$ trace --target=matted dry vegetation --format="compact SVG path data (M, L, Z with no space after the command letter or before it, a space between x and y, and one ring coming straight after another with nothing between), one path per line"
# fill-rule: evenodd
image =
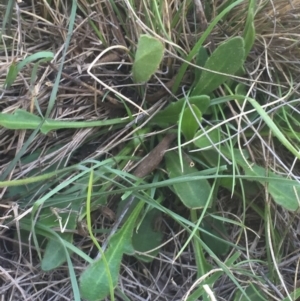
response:
M189 52L207 26L191 1L161 1L165 32L172 37L172 41L167 40L165 33L158 29L155 33L148 22L155 17L151 15L151 1L136 1L134 9L128 1L89 1L79 0L74 27L53 109L49 117L54 119L75 120L98 120L128 116L127 105L134 114L139 114L138 107L148 110L157 110L164 101L172 99L172 86L183 56ZM12 62L39 51L49 50L56 54L51 64L45 63L39 67L37 80L30 85L32 65L26 66L10 89L1 91L0 112L14 112L18 107L36 113L36 101L42 113L47 111L52 90L62 57L62 53L68 30L71 1L52 1L51 6L45 1L28 0L15 4L11 21L0 43L0 87L4 84L7 71ZM259 1L255 22L257 33L255 44L247 60L246 65L251 83L257 81L252 88L253 95L269 95L269 102L276 96L284 101L289 90L296 100L298 96L299 64L300 0ZM73 294L66 265L48 273L42 271L34 247L18 235L18 222L6 225L12 217L18 219L28 212L39 194L39 187L34 186L34 191L28 190L25 195L15 194L13 198L8 198L6 187L0 189L1 226L0 231L0 296L5 300L73 300ZM196 279L196 267L192 248L188 246L174 264L173 259L181 248L188 236L172 219L166 217L163 223L166 244L152 263L146 264L125 255L122 266L116 300L124 300L121 291L131 300L182 300ZM248 251L243 254L245 260L240 269L265 276L268 285L260 285L271 300L282 300L287 291L293 291L299 278L299 217L272 204L270 208L272 219L271 224L282 238L278 240L283 246L280 250L281 261L276 264L282 278L275 287L268 279L265 262L271 259L266 257L265 223L253 208L246 207L245 230L236 225L230 228L230 240ZM96 128L59 130L48 135L37 134L22 157L40 150L39 156L29 162L19 161L4 180L14 180L31 176L30 171L37 168L42 172L52 166L61 167L80 162L88 158L102 160L116 154L133 135L136 130L120 126L107 129ZM160 37L165 41L166 49L161 71L142 89L132 82L131 73L132 57L124 50L124 46L134 52L139 35L146 32ZM299 175L299 165L289 153L270 137L265 138L271 148L267 149L258 139L248 144L256 162L287 174L289 169L294 175ZM32 131L0 129L0 175L7 169L30 135ZM207 47L211 49L229 37L241 34L247 11L247 1L242 5L236 7L221 25L217 26L207 41ZM241 202L236 197L232 199L228 191L220 191L217 206L223 217L242 217L244 213ZM236 287L225 275L217 284L214 293L218 300L232 300ZM115 204L110 204L102 210L98 209L93 215L94 226L111 227L113 220L110 215L115 209ZM76 246L93 257L97 254L89 238L77 230L75 240ZM264 189L252 198L258 211L266 200ZM78 276L87 264L74 255L72 259ZM87 70L98 54L102 54L93 67L93 73L98 81L88 75ZM212 1L211 9L213 18L223 1ZM234 275L242 285L250 281L244 273ZM192 82L188 73L181 84L187 86ZM5 12L5 4L0 4L0 20ZM235 115L235 108L229 107L228 112L230 116ZM26 196L32 201L25 205L21 202ZM188 12L181 15L182 5L186 5ZM118 6L120 15L116 15L114 5ZM171 209L174 204L169 200L166 205ZM278 95L280 81L282 95ZM182 215L189 214L182 207ZM98 235L99 240L104 240L103 235ZM146 133L152 137L156 132ZM253 265L250 260L257 260ZM180 96L181 90L175 95Z

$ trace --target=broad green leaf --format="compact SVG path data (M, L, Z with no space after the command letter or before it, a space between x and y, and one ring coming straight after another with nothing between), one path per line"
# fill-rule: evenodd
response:
M199 127L199 123L200 123L202 118L202 114L200 110L199 110L197 106L192 104L191 107L187 107L184 112L183 114L181 126L181 130L186 140L190 140L193 139L196 132ZM197 116L195 118L194 114L195 115Z
M289 185L285 182L272 181L272 178L281 179L286 179L286 177L281 176L269 171L268 174L268 178L264 181L258 181L264 186L266 181L268 183L267 188L274 201L279 205L283 207L288 210L295 211L299 210L300 200L300 185L296 180L291 180ZM252 165L250 170L249 166L244 166L245 175L253 176L262 177L266 176L266 169L257 165Z
M120 267L123 254L128 253L132 254L134 252L131 241L131 238L134 227L140 211L144 204L141 201L136 207L131 216L127 220L121 229L111 238L109 247L102 257L91 264L81 275L79 280L80 282L81 297L89 301L95 301L102 300L109 295L110 289L110 276L111 278L114 288L117 284ZM108 265L110 275L108 274L103 256L104 256Z
M136 231L134 231L132 239L132 243L135 250L139 252L147 252L151 250L157 249L144 255L136 254L135 256L139 259L146 262L151 262L155 256L160 252L159 248L158 248L162 241L163 235L158 229L155 229L155 226L158 220L160 220L161 215L159 210L155 209L151 209L146 215L141 224Z
M129 197L120 201L118 204L116 212L116 218L119 218L122 213L123 215L123 211L127 205L129 200L130 200L130 197ZM137 205L139 201L137 198L135 198L130 206L127 211L123 218L123 221L126 221L128 217L129 218L132 213L132 212Z
M219 165L219 164L223 165L227 165L225 161L216 150L212 145L216 144L220 141L220 136L219 129L217 128L210 131L210 127L205 127L204 130L206 132L206 136L204 133L202 129L197 132L193 138L200 137L194 141L195 147L196 145L199 149L203 149L199 152L197 152L197 157L199 157L204 158L211 167L214 167ZM222 146L216 145L217 150L218 149Z
M220 140L220 135L219 130L218 128L212 129L214 130L209 131L210 129L211 128L207 127L204 129L206 133L205 135L203 131L204 130L199 130L194 136L193 138L200 137L194 141L195 146L199 147L200 149L204 148L208 148L211 149L212 147L212 145L217 144Z
M49 239L47 243L46 247L41 264L41 267L43 271L50 271L54 269L59 267L66 262L67 258L66 259L65 249L61 242L58 241L54 239ZM69 242L72 243L73 239L73 235L68 233L69 234L60 234L60 237Z
M54 269L60 266L65 263L67 259L65 251L65 247L63 246L61 242L54 239L50 239L47 244L46 247L41 264L41 268L45 271L49 271ZM68 212L60 213L56 213L60 216L52 215L55 220L53 221L56 223L55 227L60 228L61 226L68 230L76 230L77 217L78 217L77 213L80 209L80 202L77 200L76 202L72 202L72 205L70 209L72 211L70 215ZM62 239L71 243L73 242L73 233L57 233ZM44 225L44 220L41 219L40 223ZM58 216L61 220L60 224L58 220ZM46 211L50 211L48 207Z
M80 289L82 298L83 298L89 301L93 301L102 300L109 295L110 288L109 283L109 276L106 271L106 267L103 259L102 258L93 263L84 271L80 277ZM110 273L113 285L114 288L117 284L119 274L120 266L124 251L121 246L116 246L112 245L105 253L105 257L108 263Z
M194 155L202 161L207 163L210 167L214 168L217 166L226 166L229 164L225 160L220 154L219 151L218 151L214 149L211 149L207 150L202 150L194 153ZM219 180L222 181L222 178Z
M270 298L266 298L265 294L259 289L259 287L253 284L251 284L245 289L245 293L248 297L247 299L244 294L243 294L239 289L235 295L234 301L244 301L249 300L262 301L268 301L269 299Z
M223 186L221 187L225 188L230 191L233 189L235 182L232 176L227 176L229 177L221 178L219 184L220 182L220 186Z
M162 110L153 117L150 122L159 126L164 127L169 125L173 125L177 123L179 119L179 116L186 101L186 100L187 99L183 98L177 101L170 104L164 109ZM196 106L202 114L203 115L207 110L210 104L210 99L207 95L203 95L199 96L189 97L189 103Z
M36 129L38 126L42 121L42 119L34 114L30 113L25 110L19 109L18 109L12 114L4 113L0 113L0 125L6 128L11 129Z
M239 37L235 37L223 43L212 53L211 57L206 61L205 68L217 72L223 73L226 75L222 75L217 73L213 73L207 70L203 70L199 81L196 85L192 93L192 96L206 94L208 94L212 92L227 80L230 76L235 74L242 66L244 62L245 51L244 46L244 42L243 38Z
M196 65L200 67L204 67L207 60L209 56L208 55L206 48L205 49L202 45L199 49L196 60ZM197 83L200 79L202 72L203 71L199 68L195 68L195 78L194 82Z
M229 237L227 230L224 225L224 223L218 219L216 219L210 216L208 216L203 219L201 226L202 228L214 236L212 236L204 232L201 233L201 236L206 245L218 256L222 256L229 252L230 245L218 239L219 238L225 240Z
M266 176L266 169L255 164L251 164L251 169L246 163L242 157L239 150L236 149L233 151L236 164L243 168L244 172L246 176L250 176L249 181L256 181L263 185L267 184L267 188L274 201L279 205L290 211L298 211L300 204L300 184L296 181L269 171ZM231 155L225 149L222 149L222 153L230 159ZM278 181L279 178L285 181ZM254 178L257 177L257 179Z
M132 69L134 82L139 83L148 81L153 74L157 71L160 64L162 60L164 52L164 46L161 41L151 36L147 35L141 35L138 42L135 58Z
M195 56L199 50L200 48L211 33L216 25L217 25L219 21L224 20L224 16L225 16L236 6L245 1L243 0L237 0L235 1L226 1L223 3L227 6L223 9L219 10L218 15L213 18L207 28L196 43L188 55L185 59L185 61L181 66L178 71L178 73L176 79L172 88L172 91L175 95L178 88L183 77L186 73L187 67L188 69L189 64ZM221 4L218 8L222 6Z
M186 207L192 209L203 208L209 201L211 189L210 185L206 179L202 179L202 180L186 182L187 183L177 183L173 185L173 187L177 195ZM188 175L192 173L196 173L198 170L192 166L193 164L190 159L186 154L183 154L183 172L181 171L181 167L178 155L176 152L167 152L165 155L166 161L166 165L170 180L171 179L181 176Z
M243 188L244 192L248 199L253 199L258 196L261 192L261 186L259 182L253 181L246 181L244 182L243 183ZM232 187L232 182L231 184L231 189ZM232 177L231 179L233 180ZM226 186L225 188L227 188ZM229 186L228 187L229 189Z
M39 216L40 224L46 227L61 229L57 233L57 235L63 238L59 240L55 239L49 239L46 246L44 254L42 259L41 266L44 271L49 271L54 269L60 266L67 261L66 251L66 247L62 243L62 241L73 242L73 233L63 232L66 230L75 230L77 225L77 220L82 203L80 199L75 197L72 202L68 201L68 203L63 202L55 203L53 205L52 199L48 199L47 204L41 211Z

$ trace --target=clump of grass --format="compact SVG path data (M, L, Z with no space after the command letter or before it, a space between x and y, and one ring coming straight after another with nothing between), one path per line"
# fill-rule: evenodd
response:
M0 172L4 215L1 233L3 251L18 245L17 260L4 251L9 270L14 271L9 279L21 279L23 271L14 267L29 259L37 269L31 275L38 278L43 273L38 265L47 272L43 289L37 281L30 288L26 283L9 281L3 292L6 298L16 299L19 292L23 298L69 298L80 301L80 294L88 299L137 300L142 287L142 297L190 300L211 300L215 298L229 300L294 300L298 298L296 260L293 256L297 249L298 171L298 156L297 47L299 1L260 1L256 7L253 1L189 1L168 3L164 1L87 1L69 1L16 4L3 18L0 49L6 62L0 65L1 107L0 122L1 159ZM137 45L142 33L165 46L164 56L147 82L140 83L132 73L132 66L136 61ZM50 62L25 59L42 51L51 51L55 56ZM149 169L149 163L167 150L164 162ZM6 70L21 65L18 69L8 86ZM52 131L45 136L47 123L52 122ZM147 165L148 174L134 172ZM156 145L165 145L152 157ZM173 138L163 144L164 136ZM62 283L67 270L69 277Z

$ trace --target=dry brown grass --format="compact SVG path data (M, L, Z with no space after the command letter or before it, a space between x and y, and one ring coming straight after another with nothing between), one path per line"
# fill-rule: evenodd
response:
M122 117L127 115L123 102L116 96L116 91L144 109L150 109L156 102L168 99L183 53L188 53L200 36L203 24L191 8L185 15L177 15L177 10L184 1L162 1L164 32L148 21L147 12L151 20L156 19L145 5L150 5L150 1L136 1L135 9L130 8L127 1L98 1L91 5L86 1L82 0L78 2L78 12L54 108L50 118L78 120L89 120ZM0 112L14 112L18 107L35 113L35 98L42 112L46 112L55 77L61 60L61 52L66 38L71 1L54 1L50 7L46 1L21 1L18 11L14 8L11 26L0 43L0 88L4 83L7 70L14 60L20 61L24 57L42 50L51 50L57 55L51 65L44 64L39 70L38 78L34 85L29 86L32 65L26 67L9 90L5 91L0 101ZM297 94L298 83L300 7L300 0L257 1L259 7L256 17L257 39L247 62L250 78L272 84L275 74L280 73L280 83L283 87L283 95L291 86ZM20 196L8 200L5 195L7 189L3 188L0 192L0 223L0 295L6 300L73 300L66 266L51 273L43 273L34 252L26 252L26 246L16 241L13 231L6 229L5 220L10 216L17 217L25 208L16 208ZM171 240L161 251L159 257L150 264L144 264L129 258L124 259L119 286L131 300L181 300L195 279L195 265L192 249L187 249L175 264L171 262L186 239L186 233L181 233L171 221L165 220L165 240ZM24 155L30 154L38 149L42 150L38 158L29 163L22 162L14 167L7 180L28 177L31 170L38 167L42 171L59 162L68 165L81 161L87 158L102 159L115 153L125 140L131 139L133 131L126 129L102 130L98 128L90 129L62 130L47 136L38 133ZM159 74L143 90L133 84L130 76L132 56L121 48L126 47L133 52L140 34L146 32L159 36L166 44L166 54ZM299 249L298 216L271 205L275 229L281 229L283 249L282 261L278 264L288 290L292 291L298 278L298 256L293 250ZM231 228L231 239L248 250L244 255L245 259L266 259L266 241L263 223L253 209L249 209L247 217L247 227L252 230L242 231L237 225ZM30 135L30 131L14 131L0 128L0 174L5 170ZM235 9L221 26L216 28L211 37L216 46L230 35L241 34L246 14L246 5ZM237 204L226 192L218 205L225 217L239 219L243 214L242 204ZM218 282L216 293L218 300L233 300L234 287L227 277ZM279 300L286 293L281 285L267 290L271 300ZM86 73L90 64L103 51L103 56L92 70L101 83L97 82ZM271 95L277 91L276 85L258 84L257 89ZM91 250L89 239L78 236L75 243L85 250ZM264 158L266 149L256 145L253 149L256 157ZM74 256L74 266L79 274L84 267L84 263ZM217 11L220 1L212 1L212 12ZM272 154L268 153L271 168L281 169L272 163ZM91 21L102 36L101 41L92 27ZM120 15L116 15L112 2L120 8ZM126 102L133 112L138 113L137 108ZM236 277L243 283L245 277L236 273ZM0 3L0 15L5 11L5 6ZM261 201L264 197L263 192L255 197ZM190 84L190 79L188 74L183 84ZM106 217L100 214L101 224ZM46 153L51 147L56 150ZM123 300L118 294L116 300ZM246 269L257 268L250 265Z

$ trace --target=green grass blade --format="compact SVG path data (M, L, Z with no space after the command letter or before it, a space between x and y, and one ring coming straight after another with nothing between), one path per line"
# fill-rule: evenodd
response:
M77 0L72 0L72 5L70 17L68 17L69 21L68 33L64 45L64 49L61 60L61 63L58 70L54 85L53 86L50 97L47 110L44 118L48 118L54 106L56 99L62 72L64 65L65 58L67 53L71 38L73 31L76 14L77 6Z
M176 94L176 92L178 89L180 83L188 67L188 63L194 58L194 56L199 52L200 46L201 48L204 42L211 33L213 29L220 20L229 12L236 6L244 1L245 0L238 0L233 3L227 7L217 16L214 19L210 24L199 40L190 52L188 56L187 56L185 60L188 61L182 64L178 72L176 79L172 88L172 92Z

